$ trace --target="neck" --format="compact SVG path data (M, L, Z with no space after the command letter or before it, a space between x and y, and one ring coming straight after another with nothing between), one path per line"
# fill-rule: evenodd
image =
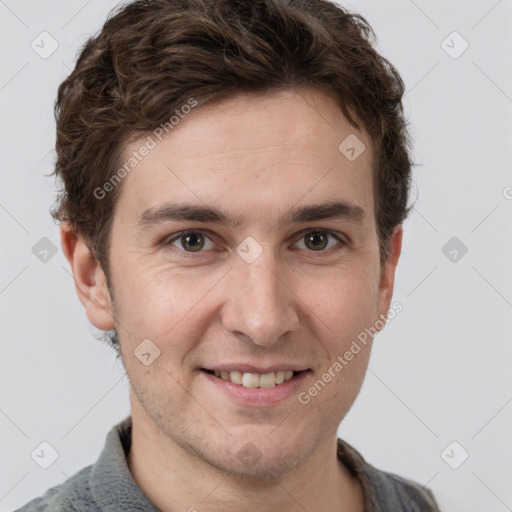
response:
M352 477L347 469L337 457L337 442L335 434L327 439L314 454L293 470L279 478L256 478L232 474L215 467L180 445L156 428L150 419L143 414L135 414L132 408L132 440L128 463L133 478L151 502L162 512L189 511L228 512L251 509L261 512L303 512L307 510L322 510L326 512L364 512L364 499L360 482Z

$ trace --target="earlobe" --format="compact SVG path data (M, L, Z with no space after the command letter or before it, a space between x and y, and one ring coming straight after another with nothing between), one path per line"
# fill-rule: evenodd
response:
M401 251L403 232L402 224L400 224L393 229L389 241L389 249L387 261L385 263L381 273L379 288L379 314L381 318L387 315L390 305L393 293L396 268Z
M115 327L111 311L112 307L110 295L107 288L105 275L98 261L91 253L81 233L76 233L68 223L62 223L60 229L61 243L64 254L70 265L79 299L85 308L88 319L97 328L103 330L109 330Z

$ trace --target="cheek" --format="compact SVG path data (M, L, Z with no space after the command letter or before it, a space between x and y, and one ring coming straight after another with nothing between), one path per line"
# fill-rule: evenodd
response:
M176 337L172 335L172 331L183 333L183 327L188 326L189 332L196 324L198 311L201 311L201 306L207 303L209 293L222 278L225 272L200 272L196 269L174 269L165 264L160 267L151 266L137 261L127 262L123 265L119 265L114 284L116 318L133 336L153 339L157 342ZM188 322L181 322L186 317ZM202 310L205 315L204 306Z
M315 314L321 320L337 334L341 335L341 339L346 339L347 335L353 335L373 322L378 312L378 276L374 271L362 268L351 267L350 269L331 274L320 279L305 282L301 295Z
M370 276L364 273L352 273L350 277L340 278L324 288L325 293L316 295L312 308L315 312L315 321L317 326L316 339L323 345L324 353L323 363L305 391L311 398L311 404L319 416L325 416L327 411L328 416L336 419L344 416L348 412L361 388L366 373L371 350L371 338L367 333L373 324L377 313L376 287L367 281ZM334 423L330 428L337 428Z

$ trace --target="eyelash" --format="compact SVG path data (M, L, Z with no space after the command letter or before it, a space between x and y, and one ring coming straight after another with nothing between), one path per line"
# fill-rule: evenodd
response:
M331 236L338 241L337 245L328 249L318 250L320 251L307 250L311 253L329 253L333 250L340 250L349 244L333 232L328 230L311 228L300 233L299 241L309 234L314 233L323 233ZM164 246L170 246L174 242L190 234L201 234L213 242L207 234L207 231L199 229L195 230L188 230L177 233L165 241ZM184 253L189 257L194 257L194 255L203 253L206 251L202 250L195 252L175 248L180 252Z

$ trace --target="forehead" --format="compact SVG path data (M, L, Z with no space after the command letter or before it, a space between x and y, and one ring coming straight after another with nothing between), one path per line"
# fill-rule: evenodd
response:
M343 199L351 203L359 203L371 218L373 211L371 142L365 133L355 129L343 115L341 109L333 98L321 91L307 89L298 91L282 91L264 95L242 94L198 107L179 117L168 134L150 133L125 147L121 156L122 162L129 159L151 140L150 149L123 181L119 202L130 204L130 212L138 212L169 201L200 202L214 206L244 209L249 212L254 208L261 210L262 205L290 207L299 203L316 203L324 199L331 201ZM267 209L266 214L271 215L271 209Z

